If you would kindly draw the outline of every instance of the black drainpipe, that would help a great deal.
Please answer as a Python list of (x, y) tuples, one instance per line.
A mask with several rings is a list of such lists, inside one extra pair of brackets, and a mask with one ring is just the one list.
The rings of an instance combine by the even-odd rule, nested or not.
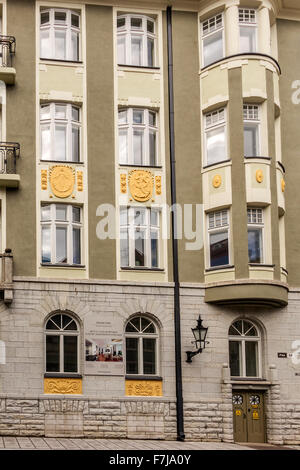
[(172, 28), (172, 7), (168, 6), (166, 11), (167, 15), (167, 35), (168, 57), (168, 87), (169, 109), (169, 132), (170, 154), (171, 176), (171, 203), (174, 208), (171, 218), (172, 228), (173, 271), (174, 283), (174, 315), (175, 337), (175, 356), (176, 378), (176, 388), (177, 426), (177, 440), (184, 441), (185, 437), (184, 432), (183, 402), (182, 387), (182, 373), (181, 350), (180, 312), (180, 289), (178, 265), (178, 251), (177, 228), (177, 224), (176, 201), (176, 182), (175, 159), (174, 114), (173, 72)]

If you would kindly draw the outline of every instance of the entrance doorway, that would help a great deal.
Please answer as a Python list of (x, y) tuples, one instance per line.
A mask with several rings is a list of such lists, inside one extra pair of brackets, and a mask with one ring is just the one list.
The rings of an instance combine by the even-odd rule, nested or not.
[(266, 442), (265, 437), (265, 426), (264, 403), (264, 396), (263, 392), (257, 391), (233, 391), (233, 412), (234, 434), (234, 438), (235, 442), (243, 442), (262, 443)]

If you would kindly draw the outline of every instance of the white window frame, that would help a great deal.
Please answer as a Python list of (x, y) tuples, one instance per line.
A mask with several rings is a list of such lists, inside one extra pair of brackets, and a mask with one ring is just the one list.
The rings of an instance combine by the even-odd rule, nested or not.
[[(262, 355), (261, 338), (261, 334), (259, 328), (250, 320), (246, 319), (245, 321), (249, 323), (254, 327), (257, 332), (258, 336), (245, 336), (245, 332), (241, 335), (228, 335), (228, 348), (229, 346), (229, 342), (233, 341), (240, 342), (241, 346), (241, 356), (240, 371), (242, 374), (238, 376), (232, 376), (230, 377), (247, 379), (249, 380), (255, 378), (262, 378)], [(257, 342), (257, 368), (258, 376), (246, 376), (246, 352), (245, 345), (246, 341), (253, 342)], [(230, 327), (234, 327), (234, 323), (239, 320), (235, 320)], [(229, 358), (229, 364), (230, 362), (230, 356)], [(243, 322), (245, 320), (240, 320)]]
[[(246, 125), (257, 128), (257, 155), (253, 155), (248, 157), (255, 157), (260, 158), (261, 156), (261, 109), (260, 105), (252, 103), (244, 103), (243, 106), (243, 119), (244, 127)], [(245, 155), (243, 157), (247, 158)]]
[[(79, 62), (81, 57), (81, 16), (79, 12), (68, 9), (54, 8), (50, 8), (46, 9), (40, 9), (40, 57), (42, 52), (41, 43), (41, 32), (49, 30), (49, 47), (51, 51), (50, 57), (41, 57), (41, 59), (49, 59), (63, 61)], [(55, 57), (55, 31), (66, 31), (66, 57), (63, 59)], [(73, 59), (72, 46), (72, 32), (78, 33), (78, 55), (77, 59)], [(56, 23), (55, 20), (55, 12), (66, 13), (66, 24)], [(41, 15), (44, 13), (49, 13), (49, 22), (42, 24), (41, 21)], [(79, 21), (79, 27), (77, 27), (72, 25), (72, 15), (77, 16)]]
[(265, 252), (264, 248), (265, 244), (265, 229), (264, 216), (264, 212), (263, 208), (251, 207), (247, 207), (247, 232), (248, 234), (248, 229), (260, 229), (261, 231), (261, 245), (260, 249), (261, 255), (261, 262), (259, 263), (251, 262), (249, 259), (249, 264), (252, 264), (263, 265), (265, 261)]
[[(227, 115), (225, 107), (208, 112), (203, 115), (204, 125), (203, 124), (204, 132), (204, 145), (205, 165), (208, 166), (217, 165), (227, 160), (228, 158), (228, 153), (227, 130)], [(223, 127), (224, 129), (225, 154), (223, 159), (219, 161), (211, 163), (212, 162), (208, 162), (208, 158), (207, 145), (208, 140), (207, 136), (210, 131), (222, 128)], [(210, 118), (211, 122), (209, 124), (208, 121)]]
[[(208, 243), (208, 258), (209, 264), (208, 269), (220, 269), (227, 266), (231, 266), (231, 260), (230, 237), (230, 230), (229, 209), (222, 209), (224, 210), (215, 211), (207, 213), (207, 221)], [(219, 233), (227, 231), (228, 243), (228, 264), (224, 265), (212, 266), (211, 264), (210, 243), (210, 236)]]
[[(83, 266), (83, 210), (81, 206), (73, 204), (66, 204), (44, 203), (41, 206), (41, 265), (70, 266)], [(67, 263), (60, 263), (56, 261), (56, 228), (59, 227), (67, 228)], [(50, 254), (51, 262), (43, 262), (43, 227), (50, 228), (50, 233), (51, 247)], [(80, 229), (80, 264), (73, 263), (73, 229)], [(56, 208), (59, 206), (64, 206), (67, 210), (67, 220), (60, 220), (56, 219)], [(49, 219), (42, 220), (42, 208), (46, 207), (50, 207), (50, 215)], [(73, 221), (73, 207), (80, 209), (80, 222)]]
[[(159, 145), (159, 135), (158, 131), (159, 127), (158, 116), (158, 112), (147, 108), (120, 108), (118, 112), (118, 118), (121, 113), (126, 113), (126, 123), (118, 123), (118, 137), (122, 132), (127, 132), (127, 162), (120, 162), (120, 151), (118, 153), (119, 164), (122, 165), (147, 166), (154, 167), (158, 166), (159, 156), (158, 157)], [(134, 162), (134, 156), (133, 137), (136, 130), (143, 132), (143, 152), (141, 165)], [(155, 133), (155, 160), (154, 165), (150, 164), (150, 133)], [(133, 122), (133, 115), (134, 111), (143, 112), (143, 123), (139, 124)], [(149, 116), (151, 113), (155, 115), (155, 126), (151, 125), (150, 124)], [(120, 143), (119, 145), (120, 138), (118, 138), (118, 146), (120, 150)]]
[[(63, 374), (78, 375), (80, 372), (80, 328), (77, 321), (74, 317), (67, 313), (63, 312), (56, 312), (47, 318), (44, 329), (44, 340), (45, 362), (44, 366), (45, 374)], [(77, 336), (77, 372), (64, 372), (64, 336)], [(59, 371), (51, 372), (47, 370), (47, 356), (46, 337), (49, 336), (59, 336), (59, 351), (60, 355), (59, 360), (60, 364)], [(46, 328), (48, 322), (51, 318), (57, 315), (64, 315), (70, 317), (70, 322), (74, 321), (77, 327), (77, 330), (65, 330), (66, 327), (61, 329), (51, 330)]]
[[(159, 339), (160, 341), (159, 329), (156, 323), (151, 319), (144, 315), (136, 315), (129, 319), (126, 324), (125, 329), (125, 353), (127, 353), (126, 342), (127, 338), (138, 338), (138, 356), (137, 360), (138, 366), (138, 374), (131, 374), (127, 373), (127, 364), (125, 368), (126, 372), (126, 376), (130, 376), (130, 375), (134, 376), (139, 375), (143, 376), (146, 375), (150, 375), (154, 377), (160, 375), (160, 356), (159, 352), (160, 350)], [(155, 357), (156, 355), (155, 370), (155, 374), (144, 374), (143, 367), (143, 338), (156, 339)], [(144, 333), (140, 331), (134, 332), (126, 332), (126, 328), (128, 324), (136, 318), (144, 318), (153, 324), (155, 329), (155, 333)], [(127, 356), (126, 361), (127, 363)]]
[[(128, 266), (122, 265), (121, 252), (121, 248), (120, 251), (120, 268), (131, 268), (135, 269), (144, 268), (151, 270), (160, 269), (162, 257), (161, 248), (161, 211), (157, 208), (140, 207), (133, 206), (129, 207), (120, 207), (120, 248), (121, 244), (122, 232), (127, 232), (127, 237), (129, 260)], [(144, 266), (135, 266), (135, 235), (136, 231), (145, 231), (144, 244), (145, 250), (145, 261)], [(157, 236), (157, 266), (152, 266), (151, 234), (151, 232), (155, 232)], [(135, 211), (144, 211), (144, 224), (139, 225), (134, 222)], [(151, 212), (155, 212), (156, 214), (158, 225), (151, 225)], [(121, 224), (122, 213), (127, 213), (127, 224)]]
[[(124, 37), (125, 41), (125, 63), (121, 64), (118, 59), (118, 51), (117, 54), (117, 59), (118, 65), (128, 65), (136, 67), (143, 67), (154, 68), (158, 65), (157, 42), (157, 19), (146, 15), (132, 14), (117, 14), (117, 21), (120, 19), (125, 19), (125, 23), (123, 27), (117, 27), (117, 44), (119, 39)], [(132, 37), (140, 37), (142, 40), (141, 64), (137, 65), (132, 63), (131, 42)], [(153, 65), (148, 65), (148, 39), (152, 39), (154, 43), (153, 50)], [(135, 28), (131, 26), (131, 19), (142, 19), (142, 29)], [(147, 25), (147, 21), (153, 22), (153, 33), (148, 31)], [(118, 44), (117, 46), (117, 52), (118, 50)]]
[[(223, 45), (222, 58), (218, 59), (221, 60), (225, 58), (225, 36), (224, 31), (225, 33), (224, 22), (224, 16), (223, 12), (222, 12), (201, 22), (201, 58), (202, 68), (208, 67), (209, 66), (213, 64), (215, 62), (211, 62), (207, 64), (204, 63), (204, 40), (209, 37), (214, 35), (217, 33), (222, 32), (222, 47)], [(212, 24), (218, 25), (217, 24), (217, 18), (219, 17), (221, 16), (222, 23), (221, 26), (216, 26), (215, 28)], [(205, 25), (208, 24), (208, 30), (204, 32)]]
[[(82, 136), (81, 113), (81, 107), (69, 103), (49, 102), (51, 103), (42, 103), (40, 106), (40, 161), (58, 161), (76, 163), (81, 163)], [(55, 127), (58, 125), (66, 128), (66, 160), (55, 160)], [(43, 140), (42, 133), (44, 128), (50, 128), (50, 159), (43, 159)], [(73, 155), (72, 140), (72, 129), (77, 127), (79, 134), (79, 150), (78, 161), (72, 159)], [(66, 111), (66, 118), (62, 119), (56, 118), (55, 111), (55, 106), (65, 107)], [(42, 109), (49, 107), (49, 111), (50, 117), (46, 119), (42, 117)], [(72, 120), (72, 112), (73, 108), (77, 110), (79, 114), (79, 121)]]
[[(258, 33), (257, 14), (256, 9), (250, 8), (239, 8), (239, 22), (240, 52), (245, 54), (250, 53), (257, 53), (258, 49)], [(255, 32), (255, 50), (253, 51), (243, 51), (241, 47), (241, 28), (244, 28), (242, 27), (249, 28), (253, 28)], [(254, 13), (254, 17), (253, 19), (253, 15)]]

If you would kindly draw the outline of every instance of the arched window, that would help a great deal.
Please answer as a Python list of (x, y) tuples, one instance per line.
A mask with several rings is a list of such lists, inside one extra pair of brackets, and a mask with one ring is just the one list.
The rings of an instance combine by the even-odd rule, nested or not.
[(79, 349), (78, 345), (79, 337), (79, 329), (76, 321), (71, 316), (66, 314), (56, 313), (49, 318), (46, 324), (45, 330), (46, 342), (46, 372), (59, 373), (78, 373), (78, 366), (79, 362), (78, 357), (78, 353)]
[(158, 330), (153, 321), (148, 318), (141, 315), (138, 315), (129, 320), (125, 328), (126, 348), (126, 374), (143, 375), (158, 375)]
[(231, 376), (240, 377), (261, 377), (261, 361), (260, 357), (261, 343), (261, 338), (257, 327), (251, 322), (247, 320), (237, 320), (229, 327), (229, 352)]

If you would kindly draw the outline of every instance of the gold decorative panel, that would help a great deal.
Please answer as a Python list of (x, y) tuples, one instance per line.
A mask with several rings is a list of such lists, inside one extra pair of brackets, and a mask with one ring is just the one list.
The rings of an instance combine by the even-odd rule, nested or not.
[(153, 182), (154, 178), (152, 173), (150, 171), (142, 170), (132, 170), (129, 174), (129, 185), (130, 191), (133, 197), (136, 201), (143, 202), (147, 201), (152, 198), (153, 188)]
[(81, 192), (83, 191), (83, 172), (81, 171), (77, 171), (77, 189), (80, 193)]
[(156, 193), (157, 195), (161, 195), (162, 190), (161, 183), (161, 176), (155, 176), (155, 187)]
[(256, 180), (258, 183), (262, 183), (264, 179), (264, 175), (262, 170), (260, 169), (259, 168), (256, 172)]
[(150, 380), (126, 380), (125, 385), (125, 392), (126, 396), (163, 396), (162, 389), (162, 381)]
[(284, 179), (282, 177), (281, 182), (281, 189), (283, 193), (285, 190), (285, 188), (286, 184)]
[(126, 194), (127, 190), (126, 174), (121, 174), (120, 177), (120, 189), (121, 193)]
[(43, 190), (47, 190), (47, 185), (48, 187), (47, 180), (47, 169), (43, 170), (41, 170), (41, 189)]
[(75, 170), (69, 166), (56, 165), (50, 168), (50, 183), (52, 191), (55, 196), (60, 198), (64, 198), (68, 197), (72, 194), (74, 186), (75, 180)]
[(222, 182), (222, 178), (221, 175), (218, 174), (214, 176), (212, 182), (214, 188), (218, 188), (220, 187)]
[(82, 379), (76, 378), (44, 378), (44, 394), (82, 394)]

